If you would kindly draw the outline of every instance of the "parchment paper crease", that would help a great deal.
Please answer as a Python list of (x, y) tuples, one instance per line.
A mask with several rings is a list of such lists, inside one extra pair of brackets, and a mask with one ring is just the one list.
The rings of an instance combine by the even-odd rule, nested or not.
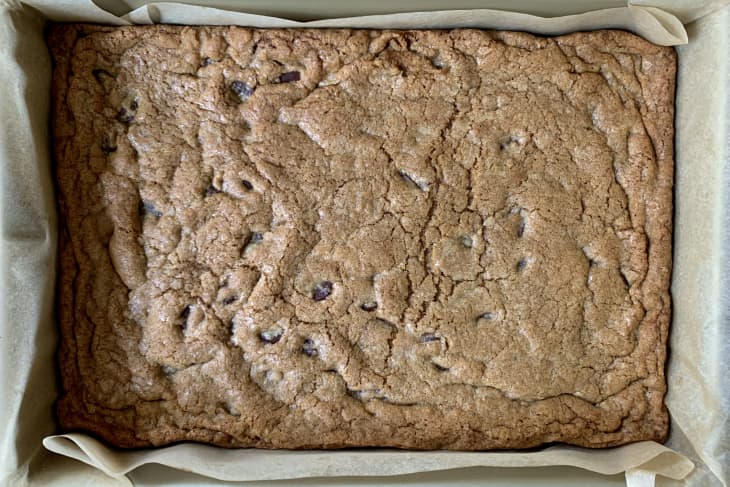
[[(0, 483), (27, 484), (29, 467), (49, 454), (39, 450), (41, 438), (46, 449), (82, 461), (129, 485), (122, 476), (143, 463), (156, 463), (225, 480), (255, 480), (326, 476), (391, 475), (480, 465), (517, 467), (571, 465), (606, 474), (626, 472), (627, 484), (636, 487), (663, 485), (728, 485), (728, 414), (730, 407), (722, 370), (728, 370), (730, 348), (723, 322), (728, 322), (728, 277), (730, 218), (724, 210), (730, 202), (730, 121), (730, 57), (730, 8), (727, 1), (637, 0), (631, 6), (551, 18), (494, 10), (464, 10), (384, 15), (301, 22), (173, 3), (150, 3), (118, 18), (85, 0), (0, 0), (0, 152), (2, 245), (0, 251), (0, 373), (4, 392), (0, 407)], [(52, 404), (55, 397), (55, 325), (52, 318), (56, 231), (47, 124), (50, 64), (43, 40), (43, 18), (124, 25), (132, 23), (233, 24), (263, 27), (369, 27), (426, 28), (472, 27), (517, 29), (546, 34), (609, 27), (629, 29), (660, 45), (678, 45), (680, 63), (677, 99), (677, 155), (674, 271), (672, 289), (674, 303), (667, 403), (672, 417), (672, 432), (667, 446), (645, 442), (607, 450), (591, 450), (560, 446), (525, 452), (417, 452), (382, 450), (321, 452), (305, 451), (225, 450), (193, 443), (140, 451), (116, 451), (87, 436), (78, 434), (46, 436), (54, 431)], [(516, 10), (529, 11), (531, 1), (514, 2)], [(685, 28), (669, 9), (687, 20), (699, 19)], [(549, 2), (539, 4), (542, 12)]]

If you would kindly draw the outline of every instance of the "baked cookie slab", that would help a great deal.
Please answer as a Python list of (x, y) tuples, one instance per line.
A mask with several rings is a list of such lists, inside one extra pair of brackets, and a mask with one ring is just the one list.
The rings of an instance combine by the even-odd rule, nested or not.
[(63, 429), (89, 431), (120, 447), (139, 447), (191, 440), (229, 447), (297, 448), (384, 447), (466, 450), (531, 447), (552, 441), (600, 448), (641, 440), (663, 440), (667, 433), (664, 368), (670, 304), (675, 52), (622, 31), (597, 31), (546, 38), (523, 33), (486, 31), (260, 30), (235, 27), (109, 27), (69, 24), (52, 26), (48, 40), (54, 61), (52, 123), (61, 223), (59, 299), (61, 394), (57, 412)]

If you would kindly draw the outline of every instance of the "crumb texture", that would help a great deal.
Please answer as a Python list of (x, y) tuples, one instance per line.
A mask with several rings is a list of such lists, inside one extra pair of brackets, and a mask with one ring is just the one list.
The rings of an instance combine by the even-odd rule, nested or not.
[(53, 128), (62, 230), (59, 305), (63, 391), (57, 408), (63, 428), (90, 431), (121, 447), (137, 447), (191, 440), (232, 447), (329, 448), (368, 446), (463, 449), (522, 448), (556, 441), (595, 448), (666, 436), (664, 361), (670, 306), (674, 52), (622, 31), (600, 31), (547, 38), (512, 32), (476, 31), (259, 30), (233, 27), (106, 27), (58, 24), (50, 30), (49, 43), (55, 61)]

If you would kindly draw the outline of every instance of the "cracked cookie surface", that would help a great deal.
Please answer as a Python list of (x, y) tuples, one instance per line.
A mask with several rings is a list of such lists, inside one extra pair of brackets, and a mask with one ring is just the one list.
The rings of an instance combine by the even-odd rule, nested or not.
[(190, 440), (232, 447), (325, 448), (368, 446), (465, 449), (520, 448), (556, 441), (595, 448), (666, 436), (664, 363), (670, 308), (674, 52), (622, 31), (599, 31), (546, 38), (515, 32), (473, 31), (261, 30), (232, 27), (107, 27), (58, 24), (50, 29), (49, 44), (55, 62), (53, 127), (61, 227), (59, 306), (63, 390), (57, 409), (63, 429), (90, 431), (119, 446), (136, 447)]

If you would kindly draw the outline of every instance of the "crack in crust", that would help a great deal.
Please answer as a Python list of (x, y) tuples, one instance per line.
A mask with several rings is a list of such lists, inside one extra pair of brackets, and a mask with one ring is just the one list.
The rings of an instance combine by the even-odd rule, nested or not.
[(598, 448), (666, 436), (664, 360), (670, 308), (672, 152), (675, 55), (670, 48), (657, 47), (627, 32), (601, 31), (546, 38), (511, 32), (474, 31), (257, 30), (232, 27), (107, 27), (59, 24), (50, 29), (49, 44), (55, 61), (53, 129), (62, 223), (59, 292), (63, 393), (57, 408), (63, 428), (88, 430), (121, 447), (136, 447), (190, 440), (232, 447), (333, 448), (352, 446), (471, 449), (529, 447), (554, 441)]

